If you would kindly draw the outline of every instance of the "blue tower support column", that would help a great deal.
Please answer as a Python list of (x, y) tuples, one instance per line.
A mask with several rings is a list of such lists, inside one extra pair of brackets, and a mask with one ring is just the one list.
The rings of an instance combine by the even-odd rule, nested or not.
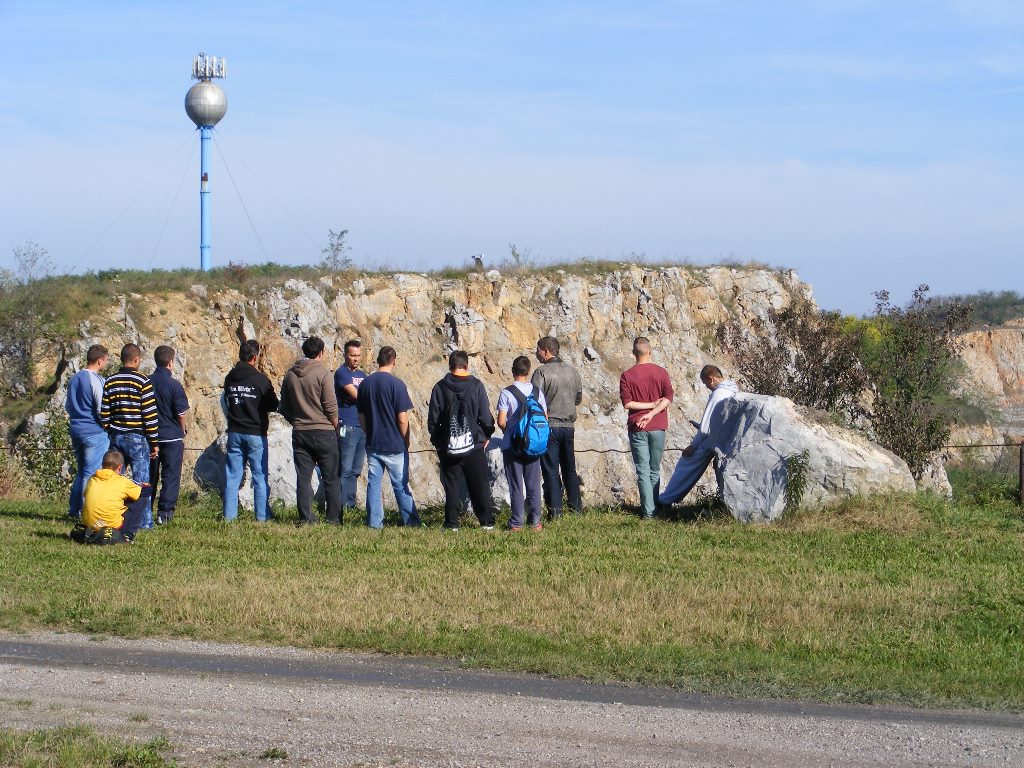
[(209, 166), (210, 144), (212, 136), (212, 126), (200, 126), (201, 138), (201, 180), (200, 199), (201, 207), (200, 238), (200, 258), (202, 271), (208, 271), (210, 267), (210, 205)]

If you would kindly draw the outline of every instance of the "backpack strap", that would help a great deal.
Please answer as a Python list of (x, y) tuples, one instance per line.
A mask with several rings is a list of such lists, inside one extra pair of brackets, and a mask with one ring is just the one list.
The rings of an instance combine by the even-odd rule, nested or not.
[(526, 404), (526, 396), (514, 384), (505, 388), (511, 392), (517, 401), (520, 409), (525, 408)]

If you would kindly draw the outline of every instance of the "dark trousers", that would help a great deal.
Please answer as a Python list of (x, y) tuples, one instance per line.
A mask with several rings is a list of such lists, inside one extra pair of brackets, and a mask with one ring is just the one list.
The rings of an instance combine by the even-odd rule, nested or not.
[(150, 489), (143, 489), (143, 493), (138, 501), (127, 505), (127, 509), (124, 514), (123, 523), (119, 530), (122, 535), (133, 539), (141, 525), (145, 507), (151, 500), (146, 496)]
[(582, 510), (580, 484), (577, 472), (574, 448), (574, 427), (551, 427), (546, 453), (541, 457), (545, 504), (548, 508), (550, 518), (555, 519), (561, 516), (563, 508), (563, 486), (570, 510), (577, 513)]
[[(165, 522), (170, 520), (174, 513), (179, 495), (184, 448), (184, 441), (160, 442), (157, 458), (150, 460), (150, 478), (152, 498), (152, 507), (159, 519)], [(159, 496), (155, 495), (159, 486)]]
[(468, 453), (452, 457), (443, 451), (439, 451), (440, 477), (445, 494), (445, 528), (458, 528), (461, 514), (464, 508), (461, 495), (461, 481), (465, 482), (473, 510), (482, 527), (495, 525), (496, 508), (491, 494), (489, 466), (483, 448), (478, 446)]
[(334, 430), (293, 430), (292, 442), (297, 481), (297, 503), (301, 523), (313, 523), (318, 522), (312, 511), (313, 490), (311, 485), (314, 468), (319, 470), (326, 497), (326, 515), (328, 523), (339, 523), (341, 519), (341, 498), (338, 473), (339, 461), (338, 440)]

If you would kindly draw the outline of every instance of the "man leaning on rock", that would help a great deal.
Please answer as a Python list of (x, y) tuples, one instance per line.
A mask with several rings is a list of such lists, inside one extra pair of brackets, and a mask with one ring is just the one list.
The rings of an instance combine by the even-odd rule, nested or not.
[(697, 483), (714, 457), (714, 447), (720, 436), (710, 432), (713, 413), (722, 402), (735, 396), (739, 389), (734, 381), (726, 379), (720, 369), (713, 365), (705, 365), (700, 372), (700, 379), (707, 389), (711, 392), (697, 431), (688, 447), (683, 449), (681, 457), (668, 484), (658, 497), (658, 505), (669, 506), (687, 495)]
[(314, 467), (318, 468), (325, 491), (327, 523), (336, 525), (341, 523), (341, 497), (338, 479), (339, 459), (337, 431), (338, 423), (338, 405), (331, 371), (323, 364), (324, 343), (319, 337), (310, 337), (301, 345), (304, 357), (299, 359), (286, 374), (282, 383), (280, 413), (293, 427), (292, 444), (297, 483), (296, 495), (301, 524), (311, 525), (317, 522), (312, 510), (313, 494), (311, 484)]

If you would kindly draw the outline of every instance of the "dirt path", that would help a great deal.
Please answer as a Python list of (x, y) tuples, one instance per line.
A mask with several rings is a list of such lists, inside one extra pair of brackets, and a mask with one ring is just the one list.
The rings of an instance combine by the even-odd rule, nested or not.
[[(5, 725), (23, 728), (85, 723), (107, 733), (143, 738), (164, 734), (177, 748), (175, 756), (183, 765), (233, 765), (546, 766), (1024, 766), (1024, 717), (1006, 714), (912, 711), (780, 702), (737, 701), (681, 694), (667, 689), (608, 686), (464, 670), (446, 662), (164, 640), (94, 640), (76, 635), (48, 633), (25, 636), (0, 634), (0, 717)], [(287, 760), (269, 761), (258, 757), (271, 748), (287, 751)]]

